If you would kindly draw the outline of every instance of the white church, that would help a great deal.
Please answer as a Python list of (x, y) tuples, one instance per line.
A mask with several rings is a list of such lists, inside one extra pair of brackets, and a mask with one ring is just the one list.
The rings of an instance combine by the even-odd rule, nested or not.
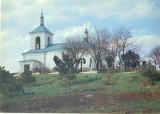
[[(43, 13), (41, 13), (40, 22), (40, 26), (39, 26), (28, 34), (30, 34), (31, 41), (31, 45), (30, 50), (24, 53), (22, 53), (23, 57), (23, 61), (19, 61), (20, 63), (21, 71), (19, 72), (24, 72), (24, 69), (29, 69), (32, 71), (36, 70), (37, 69), (47, 69), (51, 71), (53, 71), (53, 68), (57, 66), (56, 65), (53, 60), (53, 58), (56, 54), (59, 58), (62, 58), (62, 52), (67, 52), (63, 49), (63, 45), (65, 45), (65, 43), (54, 43), (53, 36), (54, 34), (47, 29), (44, 25), (44, 20)], [(92, 68), (95, 68), (94, 62), (91, 62), (91, 58), (92, 59), (90, 55), (87, 55), (82, 58), (85, 58), (86, 62), (86, 64), (83, 64), (83, 69), (88, 69), (92, 70)], [(86, 39), (88, 35), (88, 33), (87, 28), (84, 34), (85, 34), (86, 38), (83, 39)]]

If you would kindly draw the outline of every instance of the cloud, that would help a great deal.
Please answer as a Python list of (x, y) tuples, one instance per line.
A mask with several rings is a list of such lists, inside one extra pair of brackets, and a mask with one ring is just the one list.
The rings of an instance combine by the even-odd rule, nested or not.
[[(143, 19), (149, 17), (155, 18), (160, 17), (160, 13), (159, 12), (160, 8), (157, 4), (157, 1), (145, 0), (141, 1), (137, 0), (132, 1), (124, 0), (100, 0), (102, 1), (94, 0), (82, 0), (78, 1), (72, 0), (31, 0), (2, 0), (1, 17), (1, 34), (0, 43), (1, 41), (0, 48), (0, 56), (0, 63), (8, 67), (11, 71), (16, 68), (11, 67), (15, 65), (16, 67), (20, 64), (16, 61), (22, 58), (21, 53), (29, 49), (30, 49), (30, 38), (28, 33), (34, 29), (39, 25), (39, 20), (42, 7), (43, 9), (46, 27), (50, 29), (54, 34), (54, 42), (64, 42), (65, 38), (73, 35), (84, 35), (85, 25), (83, 21), (84, 17), (89, 17), (86, 19), (91, 19), (88, 23), (88, 28), (91, 32), (93, 30), (93, 26), (100, 21), (105, 20), (106, 22), (108, 18), (113, 17), (117, 18), (117, 20), (124, 20), (122, 21), (130, 20)], [(145, 46), (149, 45), (153, 45), (157, 43), (158, 36), (146, 34), (148, 31), (148, 29), (144, 29), (144, 30), (138, 33), (142, 36), (133, 37), (139, 41), (146, 41)], [(99, 20), (94, 23), (95, 18)], [(135, 35), (137, 32), (135, 29)], [(141, 33), (145, 34), (146, 35), (142, 35)]]
[(90, 23), (91, 22), (87, 22), (87, 23), (82, 24), (84, 25), (76, 26), (68, 27), (61, 30), (55, 32), (54, 35), (55, 33), (54, 38), (55, 40), (53, 41), (57, 43), (58, 42), (64, 42), (66, 38), (74, 36), (79, 36), (83, 38), (84, 34), (84, 32), (86, 28), (86, 26), (89, 31), (93, 31), (93, 29), (94, 29)]
[(141, 36), (145, 34), (146, 36), (148, 33), (148, 36), (150, 32), (149, 32), (148, 28), (137, 28), (135, 29), (131, 29), (131, 32), (132, 34), (137, 36)]
[(93, 1), (88, 4), (87, 3), (82, 5), (81, 3), (80, 3), (72, 8), (81, 15), (92, 15), (98, 18), (105, 18), (112, 17), (112, 16), (120, 19), (121, 20), (126, 20), (137, 19), (144, 18), (150, 16), (156, 17), (160, 17), (160, 16), (159, 12), (160, 8), (155, 5), (154, 1), (146, 0), (141, 1), (137, 0), (131, 1), (133, 2), (126, 0), (118, 0), (120, 1), (114, 0), (110, 0), (112, 1), (106, 0), (101, 0), (101, 2), (92, 0)]
[(45, 5), (50, 4), (55, 2), (52, 0), (53, 1), (49, 0), (35, 0), (37, 4), (42, 5), (43, 5), (47, 4)]
[(22, 55), (20, 54), (26, 50), (30, 49), (30, 40), (29, 35), (25, 36), (21, 36), (21, 35), (17, 33), (18, 34), (14, 34), (16, 33), (15, 31), (12, 37), (9, 30), (3, 30), (1, 33), (1, 48), (0, 46), (1, 52), (1, 56), (0, 60), (1, 66), (5, 66), (6, 68), (7, 69), (11, 71), (11, 72), (15, 72), (19, 71), (19, 65), (18, 61), (22, 60)]
[(131, 38), (130, 41), (135, 42), (133, 43), (141, 44), (142, 43), (143, 44), (142, 51), (144, 52), (142, 52), (144, 55), (149, 53), (152, 48), (157, 45), (160, 45), (160, 41), (159, 43), (160, 39), (160, 36), (154, 35), (144, 35), (140, 36), (136, 36)]
[(6, 0), (2, 0), (2, 21), (9, 23), (9, 27), (10, 26), (14, 23), (18, 22), (20, 26), (23, 26), (34, 25), (31, 27), (35, 27), (39, 22), (38, 20), (36, 24), (32, 19), (36, 19), (35, 20), (39, 19), (39, 15), (41, 11), (42, 7), (46, 17), (46, 22), (50, 24), (59, 23), (70, 22), (74, 20), (76, 20), (82, 17), (83, 16), (93, 16), (96, 18), (100, 18), (105, 19), (109, 17), (115, 17), (121, 20), (127, 20), (143, 18), (150, 16), (155, 17), (160, 17), (160, 13), (159, 12), (160, 8), (157, 6), (155, 1), (145, 0), (141, 1), (137, 0), (131, 1), (133, 2), (126, 0), (118, 0), (120, 1), (114, 0), (103, 0), (99, 1), (95, 0), (83, 0), (79, 1), (67, 0), (69, 1), (61, 0), (34, 0), (36, 1), (28, 0), (11, 0), (13, 1)]
[(15, 72), (19, 72), (20, 70), (20, 64), (17, 62), (21, 60), (21, 58), (19, 55), (18, 57), (14, 57), (8, 60), (3, 63), (1, 63), (1, 66), (5, 66), (5, 69), (11, 72), (11, 73)]

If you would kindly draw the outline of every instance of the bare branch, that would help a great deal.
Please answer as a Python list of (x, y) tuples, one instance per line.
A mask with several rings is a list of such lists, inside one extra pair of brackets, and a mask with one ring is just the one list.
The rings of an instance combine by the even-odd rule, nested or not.
[(156, 69), (157, 64), (160, 69), (160, 45), (158, 45), (154, 47), (149, 54), (150, 62), (152, 62), (155, 66)]

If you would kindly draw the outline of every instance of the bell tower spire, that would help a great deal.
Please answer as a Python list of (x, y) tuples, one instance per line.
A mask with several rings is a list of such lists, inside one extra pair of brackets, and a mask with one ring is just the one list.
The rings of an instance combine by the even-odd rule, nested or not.
[(86, 28), (84, 33), (85, 33), (84, 39), (87, 43), (88, 41), (88, 33), (87, 26), (87, 22), (86, 24)]
[(41, 13), (40, 22), (40, 26), (44, 26), (44, 22), (43, 13)]

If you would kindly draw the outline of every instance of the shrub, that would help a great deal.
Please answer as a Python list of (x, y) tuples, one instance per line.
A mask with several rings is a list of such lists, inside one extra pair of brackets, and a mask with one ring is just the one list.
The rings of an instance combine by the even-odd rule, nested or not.
[(144, 76), (148, 78), (148, 82), (151, 83), (153, 83), (155, 81), (159, 81), (160, 79), (160, 72), (156, 70), (154, 66), (148, 65), (150, 66), (144, 65), (142, 65), (142, 69), (141, 67), (140, 73)]
[(62, 57), (62, 60), (57, 57), (58, 56), (54, 56), (53, 59), (56, 65), (56, 68), (55, 69), (59, 72), (60, 76), (64, 82), (70, 85), (76, 77), (76, 73), (79, 73), (79, 71), (76, 66), (78, 64), (76, 63), (80, 61), (76, 60), (74, 60), (70, 58), (69, 57), (69, 56), (64, 54)]
[(22, 78), (22, 82), (26, 84), (31, 83), (32, 83), (36, 82), (36, 78), (32, 76), (32, 72), (28, 69), (24, 69), (26, 70), (21, 74)]
[(5, 68), (0, 66), (0, 82), (1, 86), (0, 84), (0, 90), (2, 94), (9, 95), (13, 93), (22, 92), (24, 95), (24, 91), (22, 85), (17, 82), (18, 81), (14, 79), (13, 75), (10, 74), (9, 71), (7, 71), (4, 69)]

